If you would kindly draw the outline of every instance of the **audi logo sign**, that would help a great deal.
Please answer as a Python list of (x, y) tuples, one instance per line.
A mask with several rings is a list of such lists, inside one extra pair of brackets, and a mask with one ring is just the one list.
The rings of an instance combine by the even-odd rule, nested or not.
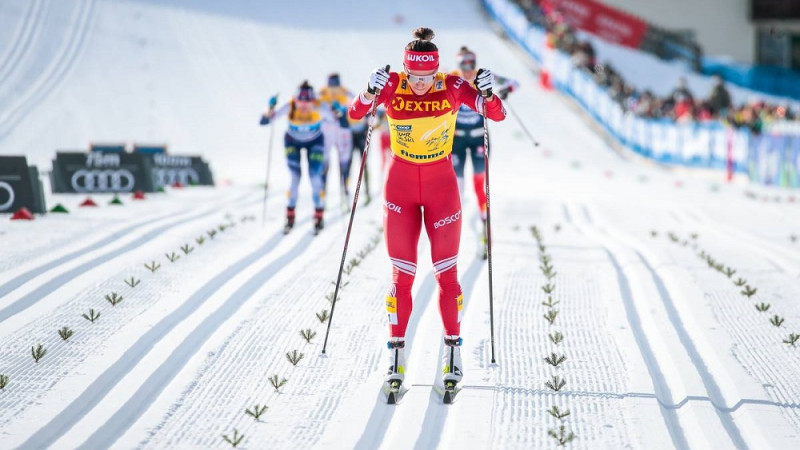
[(75, 192), (132, 192), (135, 184), (135, 180), (133, 175), (130, 171), (125, 169), (113, 170), (99, 170), (97, 169), (91, 170), (82, 169), (75, 172), (71, 178), (71, 185)]
[(151, 176), (153, 167), (150, 159), (143, 154), (88, 152), (57, 152), (56, 157), (53, 162), (52, 183), (53, 192), (60, 193), (79, 193), (132, 192), (138, 189), (148, 193), (156, 190)]
[(0, 156), (0, 213), (10, 213), (24, 207), (34, 213), (42, 213), (46, 212), (42, 187), (36, 166), (28, 166), (26, 158), (22, 156)]
[(213, 185), (213, 179), (207, 163), (197, 156), (156, 155), (145, 153), (132, 153), (116, 152), (112, 153), (92, 152), (57, 152), (53, 162), (52, 181), (53, 192), (64, 193), (130, 192), (138, 190), (146, 192), (155, 192), (160, 186), (180, 184), (185, 185)]
[(200, 177), (195, 169), (189, 168), (158, 168), (153, 171), (156, 184), (160, 186), (169, 185), (173, 185), (178, 182), (185, 186), (188, 185), (200, 184)]
[(4, 181), (0, 181), (0, 211), (6, 211), (11, 210), (12, 205), (14, 204), (15, 196), (14, 190), (12, 186), (8, 183)]

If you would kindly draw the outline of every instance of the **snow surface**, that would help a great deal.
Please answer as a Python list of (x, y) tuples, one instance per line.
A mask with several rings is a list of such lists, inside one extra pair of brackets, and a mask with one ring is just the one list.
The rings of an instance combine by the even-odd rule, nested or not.
[[(568, 98), (541, 90), (522, 53), (494, 34), (476, 2), (440, 3), (413, 1), (384, 5), (333, 2), (32, 0), (0, 3), (0, 90), (0, 153), (24, 154), (46, 171), (56, 149), (85, 149), (90, 141), (167, 142), (174, 154), (202, 153), (221, 182), (218, 188), (173, 189), (120, 207), (108, 205), (111, 196), (95, 196), (99, 209), (78, 208), (84, 197), (48, 194), (48, 205), (63, 203), (72, 214), (39, 216), (34, 222), (0, 220), (0, 371), (10, 382), (0, 393), (0, 440), (4, 448), (226, 448), (222, 435), (243, 434), (241, 448), (556, 448), (548, 432), (561, 424), (546, 411), (554, 406), (571, 411), (562, 423), (578, 437), (569, 446), (585, 449), (732, 448), (799, 448), (800, 440), (800, 349), (781, 342), (800, 330), (800, 241), (800, 212), (794, 192), (723, 181), (719, 173), (668, 170), (611, 149)], [(285, 238), (280, 232), (287, 181), (279, 136), (275, 136), (266, 221), (261, 220), (269, 131), (256, 123), (269, 95), (279, 91), (285, 100), (305, 77), (319, 86), (331, 71), (340, 71), (344, 84), (358, 90), (372, 68), (388, 63), (397, 68), (412, 27), (433, 26), (445, 62), (462, 44), (475, 48), (483, 65), (520, 81), (522, 88), (508, 99), (509, 119), (491, 125), (492, 273), (495, 365), (491, 361), (488, 263), (477, 257), (479, 224), (473, 192), (465, 192), (459, 275), (465, 296), (463, 389), (456, 403), (445, 407), (433, 391), (442, 346), (436, 287), (426, 238), (421, 239), (413, 315), (408, 334), (408, 393), (400, 406), (384, 405), (378, 392), (386, 362), (384, 299), (391, 271), (381, 234), (381, 202), (358, 206), (346, 258), (362, 260), (344, 279), (325, 355), (320, 354), (326, 326), (315, 317), (328, 303), (340, 262), (348, 216), (339, 211), (339, 191), (330, 192), (324, 233), (312, 237), (309, 187), (302, 182), (297, 228)], [(531, 227), (537, 226), (556, 272), (553, 296), (559, 313), (553, 325), (545, 322), (546, 280)], [(372, 195), (379, 196), (379, 158), (374, 149), (369, 158)], [(737, 271), (731, 278), (709, 267), (700, 252)], [(748, 300), (731, 281), (741, 277), (758, 292)], [(551, 352), (568, 357), (557, 369), (543, 361)], [(256, 405), (269, 406), (259, 422), (244, 413)], [(558, 393), (544, 385), (556, 374), (567, 382)], [(41, 343), (48, 352), (37, 364), (29, 348)], [(273, 374), (289, 380), (277, 393), (268, 380)], [(306, 355), (295, 367), (284, 356), (295, 349)], [(55, 332), (66, 325), (76, 332), (66, 343)], [(542, 145), (536, 148), (522, 131), (517, 116)], [(92, 308), (102, 314), (94, 324), (80, 317)], [(103, 298), (114, 291), (125, 299), (114, 307)], [(299, 334), (306, 328), (318, 333), (309, 345)], [(547, 334), (562, 332), (565, 341), (555, 346)], [(775, 314), (786, 320), (779, 328), (768, 321)], [(143, 266), (154, 261), (162, 265), (154, 274)], [(757, 312), (754, 303), (770, 304), (768, 312)], [(122, 280), (142, 280), (134, 289)]]

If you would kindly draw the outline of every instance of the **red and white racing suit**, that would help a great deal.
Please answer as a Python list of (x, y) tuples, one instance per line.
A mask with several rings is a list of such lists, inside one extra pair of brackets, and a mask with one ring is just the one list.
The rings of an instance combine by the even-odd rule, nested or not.
[[(460, 239), (462, 217), (458, 186), (450, 157), (458, 108), (463, 103), (478, 112), (482, 112), (484, 100), (475, 88), (462, 78), (437, 72), (433, 85), (426, 94), (418, 96), (411, 90), (405, 73), (392, 72), (386, 86), (378, 96), (376, 104), (385, 106), (390, 131), (392, 155), (385, 182), (384, 223), (385, 240), (393, 271), (393, 283), (386, 300), (391, 337), (404, 337), (412, 308), (411, 290), (416, 270), (418, 240), (423, 222), (431, 244), (431, 255), (439, 290), (439, 308), (446, 335), (459, 335), (463, 298), (457, 275), (457, 262)], [(495, 97), (486, 103), (486, 117), (497, 121), (505, 119), (505, 111), (499, 98)], [(372, 103), (361, 95), (352, 102), (350, 114), (355, 120), (364, 117), (369, 111)]]

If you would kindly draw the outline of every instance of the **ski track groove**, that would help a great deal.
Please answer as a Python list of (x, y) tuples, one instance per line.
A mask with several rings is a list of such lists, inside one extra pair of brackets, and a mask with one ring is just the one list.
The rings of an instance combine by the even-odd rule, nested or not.
[(0, 86), (7, 86), (7, 81), (14, 68), (18, 67), (20, 60), (26, 54), (29, 47), (35, 36), (38, 34), (42, 24), (42, 11), (44, 0), (34, 0), (29, 3), (30, 7), (25, 16), (12, 43), (6, 52), (2, 61), (0, 61)]
[[(454, 414), (453, 405), (443, 405), (441, 396), (431, 388), (428, 406), (425, 411), (425, 415), (414, 446), (416, 448), (432, 448), (439, 447), (443, 438), (451, 433), (457, 433), (460, 424), (452, 418)], [(474, 295), (475, 287), (486, 263), (477, 253), (480, 247), (476, 245), (461, 246), (465, 252), (460, 252), (461, 256), (458, 263), (459, 273), (459, 283), (461, 287), (464, 300), (461, 323), (462, 328), (469, 315), (478, 308), (469, 306), (475, 304)], [(441, 381), (440, 364), (445, 348), (444, 343), (440, 341), (435, 367), (435, 378), (437, 383)], [(480, 236), (478, 216), (473, 213), (471, 223), (472, 235), (468, 241), (474, 243)], [(472, 336), (476, 336), (475, 331), (464, 330), (468, 339)], [(434, 296), (436, 304), (439, 298)], [(466, 351), (466, 346), (461, 349)]]
[[(66, 215), (49, 214), (42, 221), (38, 220), (24, 225), (38, 238), (25, 240), (26, 235), (19, 230), (10, 231), (4, 239), (14, 239), (17, 246), (8, 250), (9, 262), (0, 260), (0, 283), (0, 295), (5, 295), (11, 291), (7, 284), (22, 273), (10, 274), (6, 272), (34, 270), (43, 265), (53, 266), (53, 259), (80, 250), (88, 253), (93, 246), (108, 245), (106, 241), (109, 236), (124, 237), (120, 233), (129, 233), (157, 222), (186, 215), (193, 210), (208, 207), (202, 202), (209, 202), (222, 206), (240, 201), (242, 190), (221, 193), (212, 187), (208, 189), (204, 187), (194, 191), (173, 192), (162, 197), (158, 196), (150, 197), (143, 202), (133, 200), (123, 208), (116, 206), (117, 214), (110, 218), (104, 207), (96, 208), (79, 208), (74, 194), (55, 194), (53, 202), (70, 200), (80, 212)], [(59, 227), (65, 233), (50, 237), (38, 228), (47, 229), (47, 222), (59, 221)], [(166, 212), (174, 206), (168, 204), (171, 195), (184, 195), (183, 208)], [(92, 194), (99, 204), (98, 196), (107, 194)], [(109, 227), (108, 220), (116, 221)]]
[[(492, 436), (490, 440), (493, 448), (538, 448), (552, 446), (553, 440), (546, 432), (559, 423), (545, 411), (554, 404), (572, 411), (565, 423), (579, 438), (571, 444), (578, 448), (621, 448), (635, 441), (636, 436), (630, 425), (624, 429), (609, 429), (604, 423), (626, 423), (621, 420), (628, 408), (623, 401), (614, 397), (628, 391), (624, 360), (609, 334), (604, 329), (603, 289), (593, 280), (599, 279), (610, 278), (609, 269), (597, 268), (597, 261), (603, 260), (601, 252), (589, 246), (577, 249), (559, 245), (563, 242), (574, 243), (579, 236), (568, 236), (563, 229), (559, 235), (544, 229), (544, 242), (556, 268), (554, 299), (560, 301), (555, 325), (551, 326), (541, 316), (547, 309), (541, 304), (548, 296), (539, 288), (548, 282), (538, 269), (538, 251), (523, 250), (518, 246), (508, 246), (499, 249), (510, 269), (498, 273), (498, 285), (505, 287), (495, 312), (500, 325), (498, 368), (494, 388), (496, 392), (492, 415)], [(567, 384), (562, 392), (548, 391), (544, 384), (554, 373), (566, 378)], [(568, 359), (556, 369), (542, 360), (551, 352), (566, 355)], [(558, 347), (549, 342), (548, 333), (557, 330), (565, 334), (565, 339)], [(582, 391), (596, 392), (602, 401), (589, 400), (573, 394)], [(519, 389), (510, 387), (519, 383), (534, 387)], [(565, 208), (553, 208), (553, 213), (561, 209), (571, 218)], [(514, 429), (516, 433), (504, 433), (503, 429)], [(512, 355), (527, 355), (523, 359)], [(526, 225), (522, 233), (529, 233)], [(488, 356), (483, 363), (488, 366)], [(588, 269), (593, 275), (585, 275)]]
[[(428, 383), (414, 384), (413, 379), (428, 380), (418, 372), (422, 368), (416, 367), (408, 367), (415, 376), (407, 378), (413, 393), (412, 397), (404, 400), (398, 405), (387, 405), (382, 394), (377, 395), (374, 407), (367, 420), (362, 433), (354, 445), (354, 449), (390, 447), (394, 444), (387, 441), (388, 437), (399, 435), (415, 440), (415, 448), (430, 448), (436, 446), (444, 433), (449, 415), (448, 406), (442, 404), (441, 398)], [(406, 333), (406, 361), (415, 359), (414, 346), (415, 340), (419, 339), (423, 342), (429, 342), (433, 334), (442, 335), (439, 327), (416, 332), (423, 318), (430, 320), (430, 314), (439, 314), (427, 311), (438, 304), (438, 288), (433, 271), (429, 269), (413, 295), (413, 312), (410, 318)], [(476, 258), (477, 247), (473, 245), (464, 246), (462, 236), (462, 245), (459, 254), (459, 280), (465, 300), (462, 323), (466, 320), (468, 308), (476, 282), (477, 274), (484, 265), (483, 261)], [(421, 423), (421, 427), (414, 438), (403, 431), (404, 424), (416, 422), (416, 412), (412, 411), (412, 406), (404, 404), (412, 401), (425, 405), (425, 417)], [(473, 242), (479, 235), (478, 218), (474, 210), (469, 224), (472, 234), (466, 241)], [(435, 354), (437, 359), (433, 364), (434, 376), (439, 379), (438, 371), (444, 343), (438, 338), (439, 350)], [(418, 251), (420, 258), (430, 254), (429, 245), (422, 245)], [(416, 400), (415, 395), (424, 396), (425, 390), (430, 391), (426, 401), (421, 397)], [(467, 262), (469, 262), (467, 270), (463, 270)], [(416, 276), (419, 281), (420, 275), (419, 271)], [(418, 394), (419, 389), (424, 392)]]
[[(383, 316), (382, 302), (373, 301), (385, 292), (386, 282), (357, 276), (358, 268), (354, 269), (354, 278), (344, 274), (343, 282), (350, 282), (340, 293), (341, 304), (337, 305), (337, 323), (349, 326), (332, 326), (329, 357), (319, 355), (325, 328), (314, 316), (323, 306), (330, 307), (324, 297), (331, 289), (331, 280), (317, 275), (333, 267), (338, 269), (337, 240), (333, 239), (326, 246), (314, 246), (324, 257), (309, 253), (303, 256), (310, 260), (288, 281), (258, 301), (258, 306), (225, 340), (221, 346), (208, 354), (201, 367), (159, 423), (138, 446), (145, 448), (164, 448), (181, 444), (203, 447), (216, 446), (222, 434), (237, 426), (253, 442), (289, 442), (288, 448), (304, 448), (315, 444), (341, 401), (352, 378), (365, 379), (378, 368), (378, 359), (363, 348), (377, 331), (384, 328), (380, 320)], [(352, 315), (348, 309), (361, 304), (374, 310), (375, 322), (365, 325), (348, 323)], [(261, 425), (244, 415), (244, 409), (258, 403), (270, 405)], [(349, 377), (338, 380), (329, 378), (328, 364), (346, 364), (351, 368)], [(283, 326), (277, 328), (259, 321), (258, 317), (281, 313), (287, 318)], [(290, 381), (276, 394), (267, 378), (274, 373)], [(285, 353), (294, 349), (305, 353), (305, 357), (295, 368), (286, 360)], [(299, 335), (299, 331), (306, 328), (316, 329), (317, 335), (309, 345)], [(350, 249), (358, 252), (367, 236), (353, 235)], [(204, 405), (215, 404), (215, 410), (225, 411), (225, 417), (209, 416)], [(377, 248), (370, 253), (362, 264), (369, 264), (379, 252)], [(236, 367), (237, 377), (229, 377), (231, 367)], [(280, 425), (283, 423), (298, 423), (293, 428)], [(208, 433), (196, 433), (197, 429), (215, 431)], [(363, 292), (363, 300), (354, 295)], [(270, 362), (270, 368), (264, 368), (264, 362)], [(302, 406), (292, 406), (295, 400)]]
[[(31, 322), (4, 342), (0, 351), (2, 367), (17, 386), (0, 397), (0, 433), (16, 418), (32, 406), (39, 404), (46, 395), (48, 390), (78, 371), (83, 364), (108, 350), (108, 339), (121, 329), (118, 319), (124, 317), (126, 324), (136, 323), (136, 319), (158, 304), (180, 296), (193, 285), (191, 276), (181, 278), (184, 282), (176, 283), (170, 278), (151, 274), (138, 264), (135, 268), (126, 267), (105, 281), (86, 288), (69, 301), (52, 310), (45, 319)], [(161, 268), (159, 274), (178, 271), (194, 274), (198, 282), (209, 264), (219, 260), (212, 247), (226, 240), (228, 235), (222, 234), (193, 251), (192, 258), (184, 257)], [(31, 357), (27, 350), (31, 343), (42, 343), (48, 351), (40, 364), (32, 367)], [(113, 307), (104, 300), (104, 295), (113, 291), (120, 293), (125, 300)], [(63, 341), (55, 331), (68, 324), (75, 332), (68, 342)], [(80, 316), (92, 307), (102, 315), (93, 325)], [(121, 280), (132, 273), (143, 282), (134, 289), (124, 284)], [(194, 232), (202, 232), (208, 227), (204, 224), (195, 226)], [(196, 235), (187, 231), (186, 235), (190, 237)], [(166, 239), (174, 240), (170, 235)]]
[[(57, 291), (60, 287), (103, 263), (110, 261), (138, 248), (167, 231), (200, 218), (210, 216), (216, 213), (217, 208), (213, 207), (196, 214), (170, 222), (148, 231), (136, 239), (125, 244), (119, 248), (107, 251), (91, 260), (81, 264), (44, 282), (37, 288), (0, 310), (0, 321), (4, 321), (29, 308), (45, 297)], [(247, 194), (242, 197), (248, 197), (253, 194)]]
[(783, 415), (800, 435), (800, 390), (796, 381), (800, 375), (800, 356), (795, 349), (782, 342), (786, 334), (770, 324), (764, 314), (755, 312), (750, 302), (742, 302), (740, 296), (727, 292), (714, 292), (707, 295), (714, 315), (719, 318), (719, 322), (734, 339), (733, 356), (755, 380), (761, 380), (767, 396), (777, 403)]
[(66, 77), (85, 47), (85, 42), (90, 30), (95, 10), (95, 0), (83, 0), (75, 17), (71, 22), (71, 26), (67, 28), (74, 32), (66, 39), (62, 40), (63, 44), (57, 56), (51, 60), (56, 59), (55, 63), (49, 65), (42, 71), (37, 73), (37, 78), (33, 82), (28, 84), (28, 88), (9, 109), (0, 114), (0, 137), (5, 136), (33, 110), (53, 91), (57, 88)]
[[(641, 357), (645, 364), (653, 385), (661, 414), (674, 446), (678, 448), (690, 448), (683, 429), (680, 424), (676, 410), (665, 407), (672, 403), (673, 394), (654, 352), (649, 340), (643, 328), (641, 314), (635, 304), (630, 281), (618, 259), (610, 249), (603, 245), (601, 247), (616, 274), (618, 284), (628, 323)], [(584, 232), (583, 227), (596, 227), (592, 222), (588, 212), (585, 208), (580, 208), (580, 212), (583, 217), (584, 224), (580, 225), (574, 221), (570, 223), (587, 239), (591, 239)]]
[[(773, 401), (771, 405), (779, 407), (782, 414), (800, 435), (800, 412), (796, 406), (800, 397), (800, 389), (795, 382), (800, 376), (800, 358), (795, 350), (782, 342), (790, 331), (798, 329), (796, 324), (800, 323), (800, 304), (793, 301), (800, 293), (786, 278), (792, 278), (792, 273), (786, 271), (784, 267), (775, 263), (767, 256), (762, 254), (763, 263), (759, 264), (759, 258), (747, 258), (747, 268), (735, 267), (738, 271), (733, 277), (745, 277), (751, 285), (759, 287), (759, 291), (753, 299), (746, 299), (739, 294), (740, 288), (733, 286), (731, 280), (722, 273), (710, 283), (706, 278), (699, 278), (690, 272), (695, 283), (702, 287), (712, 313), (719, 323), (732, 338), (732, 353), (743, 369), (762, 385), (767, 396)], [(710, 243), (703, 250), (731, 254), (722, 258), (724, 263), (733, 259), (736, 252), (731, 250), (727, 240), (749, 235), (749, 233), (738, 231), (732, 236), (693, 215), (696, 223), (711, 233), (701, 233), (701, 241)], [(777, 313), (786, 319), (786, 324), (780, 329), (770, 324), (767, 319)], [(772, 305), (768, 313), (757, 312), (752, 305), (763, 301)], [(693, 251), (668, 244), (667, 253)], [(700, 272), (713, 271), (698, 258), (698, 265), (695, 270)], [(767, 271), (762, 270), (764, 263), (775, 266), (775, 270)], [(784, 291), (774, 292), (771, 286), (785, 286)], [(759, 238), (754, 238), (746, 244), (753, 245)], [(713, 236), (709, 239), (703, 239), (704, 236)]]
[[(756, 253), (760, 255), (777, 269), (796, 279), (800, 278), (800, 253), (796, 252), (787, 251), (784, 246), (773, 242), (769, 239), (755, 235), (751, 232), (738, 229), (728, 224), (720, 222), (711, 218), (705, 213), (692, 211), (692, 215), (698, 224), (709, 230), (713, 229), (718, 234), (723, 233), (738, 242), (742, 242), (749, 247)], [(691, 214), (688, 210), (686, 214)]]
[[(271, 252), (283, 236), (282, 231), (278, 231), (266, 243), (230, 264), (193, 292), (189, 298), (150, 328), (125, 350), (124, 354), (119, 358), (99, 376), (74, 400), (59, 414), (40, 429), (23, 444), (23, 448), (40, 448), (51, 445), (66, 433), (109, 393), (119, 381), (122, 375), (127, 373), (142, 360), (151, 349), (173, 329), (191, 315), (232, 276)], [(113, 432), (107, 432), (108, 428), (117, 428), (129, 426), (132, 422), (119, 421), (119, 416), (140, 414), (146, 406), (147, 395), (135, 396), (126, 403), (126, 408), (116, 411), (103, 426), (96, 430), (90, 439), (94, 445), (106, 447), (112, 444), (119, 435)], [(197, 336), (204, 327), (218, 326), (226, 317), (214, 323), (214, 315), (227, 306), (227, 302), (201, 323), (181, 345), (186, 346), (190, 338), (202, 340), (202, 336)], [(145, 383), (139, 390), (151, 395), (164, 387), (159, 380), (151, 383)], [(173, 363), (158, 367), (161, 371), (177, 370)], [(295, 251), (302, 247), (302, 241), (293, 247)], [(178, 357), (185, 357), (188, 350), (184, 350), (184, 354)], [(158, 372), (147, 379), (152, 380)], [(241, 292), (245, 288), (241, 288), (236, 291)]]
[[(781, 338), (776, 332), (764, 332), (769, 326), (766, 315), (761, 314), (761, 328), (754, 323), (758, 315), (754, 312), (744, 313), (745, 303), (735, 297), (731, 281), (722, 274), (709, 285), (696, 276), (697, 272), (703, 273), (712, 270), (703, 264), (689, 272), (694, 283), (702, 288), (712, 314), (718, 323), (724, 327), (733, 341), (732, 353), (752, 379), (764, 385), (763, 380), (783, 379), (779, 391), (789, 390), (784, 396), (769, 389), (764, 389), (773, 402), (742, 398), (740, 393), (736, 404), (731, 407), (725, 404), (719, 386), (703, 360), (681, 320), (664, 282), (657, 274), (651, 263), (637, 249), (637, 254), (655, 279), (674, 328), (679, 331), (682, 343), (698, 372), (709, 395), (709, 400), (737, 448), (747, 448), (742, 433), (735, 424), (731, 413), (744, 404), (759, 404), (777, 407), (797, 431), (800, 414), (793, 404), (800, 393), (790, 380), (799, 376), (796, 352), (787, 352)], [(731, 233), (726, 226), (721, 231), (716, 227), (711, 235), (726, 234), (748, 238), (748, 233), (737, 231)], [(668, 256), (677, 251), (687, 252), (692, 250), (666, 243)], [(794, 371), (776, 370), (771, 369), (786, 366), (787, 359), (795, 361)], [(709, 230), (711, 225), (697, 220), (698, 216), (686, 212), (687, 217)], [(745, 345), (745, 358), (750, 360), (749, 364), (745, 363), (736, 350), (740, 344)], [(775, 264), (765, 255), (765, 261), (774, 266), (777, 271), (785, 272), (785, 264)], [(795, 321), (799, 316), (796, 302), (793, 306)], [(723, 284), (727, 285), (726, 295), (714, 295), (723, 291)], [(759, 351), (766, 348), (775, 350), (762, 355)], [(719, 248), (727, 250), (729, 246), (719, 242)], [(754, 364), (759, 358), (766, 364)], [(752, 307), (753, 302), (748, 300), (746, 305)], [(764, 283), (770, 285), (782, 285), (778, 283)], [(792, 298), (798, 294), (796, 289)], [(760, 372), (757, 377), (753, 371)]]
[[(105, 247), (111, 247), (116, 241), (150, 225), (163, 221), (167, 223), (167, 219), (176, 218), (186, 215), (197, 207), (191, 206), (178, 212), (174, 211), (166, 214), (155, 215), (126, 227), (119, 228), (106, 234), (86, 245), (59, 256), (53, 259), (52, 252), (49, 260), (40, 262), (35, 266), (12, 278), (0, 285), (0, 297), (7, 295), (27, 282), (43, 274), (68, 262), (91, 252), (100, 251)], [(235, 204), (243, 201), (245, 197), (253, 194), (246, 194), (231, 198), (226, 197), (216, 202), (218, 206), (225, 205), (231, 202)], [(40, 252), (35, 249), (29, 249), (26, 253), (33, 259)], [(49, 242), (48, 246), (58, 246), (58, 243)], [(75, 240), (76, 236), (69, 236), (68, 240)], [(97, 236), (93, 231), (93, 238)]]

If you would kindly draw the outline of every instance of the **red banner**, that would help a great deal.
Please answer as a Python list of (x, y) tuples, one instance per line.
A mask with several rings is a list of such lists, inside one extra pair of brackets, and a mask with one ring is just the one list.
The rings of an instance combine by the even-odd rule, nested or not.
[(595, 34), (603, 39), (637, 49), (648, 27), (646, 22), (634, 16), (594, 0), (549, 0), (549, 2), (568, 24), (576, 28)]

